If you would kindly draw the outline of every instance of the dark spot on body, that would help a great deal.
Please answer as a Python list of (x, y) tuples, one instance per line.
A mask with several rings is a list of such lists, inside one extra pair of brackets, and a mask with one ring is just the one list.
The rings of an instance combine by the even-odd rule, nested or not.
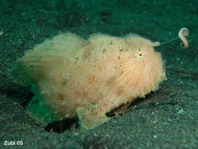
[(75, 63), (77, 63), (79, 59), (77, 56), (75, 59)]
[(60, 100), (60, 101), (64, 99), (64, 98), (63, 94), (59, 93), (58, 94), (58, 100)]
[(104, 49), (103, 47), (102, 53), (105, 53), (106, 51), (105, 47)]
[(90, 75), (88, 78), (88, 83), (90, 84), (94, 84), (96, 81), (96, 76), (94, 75)]
[(112, 86), (114, 85), (115, 81), (115, 76), (111, 77), (111, 78), (107, 80), (107, 85)]
[(66, 77), (65, 79), (63, 79), (62, 85), (66, 85), (68, 80)]
[(122, 89), (118, 89), (117, 94), (119, 96), (121, 96), (124, 92), (124, 90)]

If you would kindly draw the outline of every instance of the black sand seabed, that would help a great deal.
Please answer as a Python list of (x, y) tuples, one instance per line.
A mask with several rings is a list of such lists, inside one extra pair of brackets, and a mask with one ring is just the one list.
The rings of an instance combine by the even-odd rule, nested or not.
[[(78, 148), (93, 149), (97, 148), (102, 149), (130, 149), (134, 148), (141, 149), (161, 148), (174, 149), (183, 148), (198, 149), (198, 41), (197, 43), (198, 35), (198, 0), (177, 0), (173, 1), (169, 0), (164, 1), (150, 0), (112, 0), (108, 2), (105, 0), (99, 0), (96, 2), (89, 0), (80, 1), (74, 0), (54, 0), (50, 1), (46, 0), (0, 0), (0, 87), (0, 148), (29, 148), (33, 149), (46, 148)], [(62, 32), (74, 32), (83, 37), (87, 37), (92, 33), (101, 32), (116, 36), (123, 36), (128, 33), (135, 32), (154, 41), (164, 41), (176, 36), (181, 27), (187, 27), (190, 31), (189, 41), (191, 46), (185, 50), (181, 49), (179, 45), (179, 40), (156, 49), (161, 52), (166, 63), (167, 74), (168, 80), (162, 83), (159, 90), (154, 93), (151, 93), (131, 106), (123, 115), (114, 117), (106, 123), (94, 129), (82, 132), (74, 128), (66, 129), (67, 122), (61, 122), (48, 126), (38, 125), (29, 117), (25, 111), (25, 107), (33, 95), (28, 88), (22, 87), (14, 82), (8, 75), (9, 69), (16, 60), (23, 55), (25, 50), (33, 48), (37, 44)], [(15, 142), (15, 145), (4, 145), (5, 141), (11, 142)]]

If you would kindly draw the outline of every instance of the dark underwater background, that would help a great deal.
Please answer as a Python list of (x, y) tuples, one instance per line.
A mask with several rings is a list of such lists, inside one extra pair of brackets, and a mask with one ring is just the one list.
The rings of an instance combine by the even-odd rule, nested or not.
[[(41, 148), (90, 149), (157, 149), (163, 148), (172, 149), (198, 149), (198, 0), (90, 0), (0, 0), (0, 148), (13, 147), (37, 149)], [(153, 41), (166, 41), (176, 36), (181, 27), (187, 27), (191, 33), (188, 38), (190, 45), (188, 49), (182, 49), (179, 45), (181, 40), (177, 40), (168, 44), (156, 48), (157, 51), (161, 52), (166, 66), (167, 80), (162, 83), (157, 91), (148, 95), (143, 99), (139, 99), (134, 103), (121, 115), (112, 117), (112, 119), (104, 124), (91, 130), (84, 131), (80, 131), (76, 120), (66, 120), (46, 125), (36, 123), (26, 112), (26, 106), (34, 95), (28, 87), (23, 87), (16, 83), (14, 79), (10, 78), (9, 72), (15, 61), (19, 58), (23, 56), (25, 51), (32, 48), (37, 44), (58, 34), (68, 32), (72, 32), (86, 38), (91, 34), (100, 32), (115, 36), (123, 36), (129, 33), (136, 33)], [(15, 145), (4, 145), (5, 141), (11, 142), (15, 142)]]

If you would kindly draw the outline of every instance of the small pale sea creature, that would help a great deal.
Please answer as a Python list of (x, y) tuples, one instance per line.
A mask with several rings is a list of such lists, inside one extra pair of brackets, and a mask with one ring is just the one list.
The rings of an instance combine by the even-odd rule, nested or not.
[(93, 128), (105, 122), (109, 119), (105, 114), (111, 110), (125, 103), (131, 102), (139, 97), (143, 97), (150, 92), (157, 90), (159, 85), (166, 77), (162, 59), (160, 53), (155, 51), (153, 47), (161, 45), (160, 43), (151, 41), (134, 34), (130, 34), (122, 38), (120, 37), (115, 37), (103, 34), (93, 34), (87, 40), (71, 33), (61, 34), (53, 38), (35, 46), (35, 48), (26, 52), (24, 57), (18, 60), (12, 71), (12, 74), (19, 83), (26, 85), (32, 85), (32, 89), (35, 95), (29, 104), (27, 110), (29, 114), (39, 122), (47, 123), (60, 120), (67, 118), (78, 117), (81, 128), (86, 129)]

